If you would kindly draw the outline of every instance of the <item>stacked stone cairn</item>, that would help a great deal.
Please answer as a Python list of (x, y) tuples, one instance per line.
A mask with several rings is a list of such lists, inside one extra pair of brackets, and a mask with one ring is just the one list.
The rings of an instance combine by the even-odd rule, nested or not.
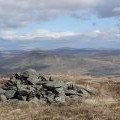
[(51, 77), (48, 79), (47, 79), (43, 76), (42, 76), (33, 69), (30, 69), (25, 71), (21, 74), (19, 73), (13, 74), (9, 81), (4, 84), (0, 89), (0, 101), (2, 101), (2, 102), (14, 100), (23, 101), (39, 100), (44, 101), (48, 103), (57, 102), (65, 102), (67, 99), (72, 98), (78, 99), (80, 100), (83, 98), (87, 97), (91, 95), (95, 95), (96, 93), (97, 92), (93, 90), (84, 86), (80, 85), (76, 85), (71, 82), (66, 82), (57, 80), (53, 80)]

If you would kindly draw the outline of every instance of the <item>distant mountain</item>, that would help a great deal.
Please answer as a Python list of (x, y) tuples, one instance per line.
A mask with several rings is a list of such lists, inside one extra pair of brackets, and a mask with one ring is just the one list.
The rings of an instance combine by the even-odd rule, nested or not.
[(83, 49), (65, 48), (59, 48), (61, 49), (49, 50), (40, 50), (38, 49), (30, 51), (31, 50), (27, 51), (1, 51), (0, 54), (0, 74), (9, 74), (13, 73), (17, 71), (21, 71), (30, 68), (34, 68), (38, 70), (43, 73), (48, 74), (74, 74), (76, 75), (81, 74), (100, 75), (119, 75), (120, 73), (120, 50), (105, 50), (97, 49), (99, 50), (91, 49)]

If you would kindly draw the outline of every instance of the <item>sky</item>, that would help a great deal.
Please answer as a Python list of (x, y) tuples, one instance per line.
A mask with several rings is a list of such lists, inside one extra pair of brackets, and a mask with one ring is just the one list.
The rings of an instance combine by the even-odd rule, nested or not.
[(120, 49), (120, 0), (6, 0), (0, 0), (0, 50), (20, 50), (43, 49), (54, 49), (63, 47), (82, 48), (103, 49), (101, 48), (108, 49)]

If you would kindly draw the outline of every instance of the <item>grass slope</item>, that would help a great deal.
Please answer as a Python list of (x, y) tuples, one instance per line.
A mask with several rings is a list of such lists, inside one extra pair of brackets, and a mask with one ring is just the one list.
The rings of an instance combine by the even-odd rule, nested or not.
[[(0, 103), (0, 120), (48, 120), (119, 120), (120, 116), (120, 77), (115, 76), (103, 77), (80, 76), (70, 76), (66, 75), (66, 76), (61, 75), (61, 76), (56, 75), (52, 75), (53, 78), (60, 80), (68, 81), (72, 81), (78, 84), (83, 85), (88, 85), (95, 88), (99, 91), (99, 96), (92, 97), (86, 99), (81, 102), (80, 101), (70, 100), (63, 104), (57, 103), (56, 103), (49, 105), (38, 101), (14, 103)], [(1, 84), (2, 84), (7, 80), (10, 78), (4, 77), (0, 79)]]

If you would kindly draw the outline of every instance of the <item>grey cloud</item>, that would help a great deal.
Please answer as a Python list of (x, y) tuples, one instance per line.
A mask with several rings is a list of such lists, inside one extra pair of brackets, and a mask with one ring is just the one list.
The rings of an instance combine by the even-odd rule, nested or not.
[(9, 1), (4, 0), (0, 0), (0, 28), (12, 28), (20, 27), (32, 22), (39, 21), (37, 22), (53, 19), (57, 17), (57, 16), (64, 15), (68, 15), (77, 18), (83, 18), (85, 19), (91, 17), (90, 15), (96, 14), (100, 17), (102, 18), (107, 17), (112, 17), (116, 16), (120, 17), (120, 0), (7, 0)]
[(2, 39), (6, 39), (10, 41), (31, 41), (40, 40), (38, 41), (46, 40), (50, 40), (48, 41), (55, 40), (57, 41), (62, 40), (81, 40), (90, 41), (94, 40), (99, 41), (97, 40), (110, 41), (119, 41), (120, 39), (120, 31), (119, 27), (115, 27), (110, 29), (104, 30), (96, 30), (81, 32), (73, 32), (69, 31), (61, 32), (56, 32), (48, 30), (37, 29), (36, 31), (28, 32), (25, 33), (21, 35), (17, 34), (19, 32), (15, 31), (8, 31), (4, 32), (6, 31), (1, 32)]
[(120, 16), (120, 8), (119, 10), (120, 6), (120, 0), (101, 0), (101, 3), (97, 5), (94, 11), (98, 14), (99, 17), (103, 18), (107, 17), (111, 17)]
[[(96, 6), (99, 2), (99, 0), (63, 0), (18, 0), (10, 0), (6, 1), (4, 0), (0, 0), (0, 19), (1, 17), (0, 23), (0, 27), (4, 28), (11, 27), (18, 27), (23, 26), (31, 22), (38, 21), (40, 21), (49, 20), (61, 15), (68, 15), (72, 14), (77, 11), (81, 11), (83, 10), (90, 9)], [(80, 12), (78, 13), (82, 14)]]
[[(8, 32), (6, 32), (7, 37), (3, 38), (0, 38), (0, 49), (32, 49), (37, 48), (48, 49), (60, 47), (75, 47), (82, 48), (86, 47), (91, 48), (95, 48), (102, 47), (107, 48), (111, 47), (116, 48), (114, 47), (119, 48), (120, 38), (120, 29), (117, 27), (102, 31), (98, 30), (85, 32), (75, 34), (77, 33), (73, 32), (58, 32), (44, 31), (39, 33), (39, 32), (34, 33), (30, 34), (32, 33), (27, 33), (23, 36), (21, 40), (20, 39), (21, 37), (16, 35), (14, 32), (14, 31), (10, 33)], [(13, 37), (14, 35), (16, 39), (14, 39), (10, 40), (9, 38)], [(30, 37), (33, 36), (32, 38)], [(27, 39), (30, 38), (32, 39)], [(18, 41), (17, 39), (18, 37)], [(43, 34), (44, 33), (46, 34)]]
[(83, 17), (84, 19), (84, 17), (88, 19), (90, 18), (90, 15), (95, 15), (99, 17), (99, 18), (103, 18), (116, 17), (118, 19), (120, 16), (120, 0), (100, 0), (95, 6), (89, 7), (86, 9), (82, 9), (85, 11), (81, 12), (82, 11), (78, 12), (74, 11), (76, 12), (74, 12), (73, 17), (81, 19)]

